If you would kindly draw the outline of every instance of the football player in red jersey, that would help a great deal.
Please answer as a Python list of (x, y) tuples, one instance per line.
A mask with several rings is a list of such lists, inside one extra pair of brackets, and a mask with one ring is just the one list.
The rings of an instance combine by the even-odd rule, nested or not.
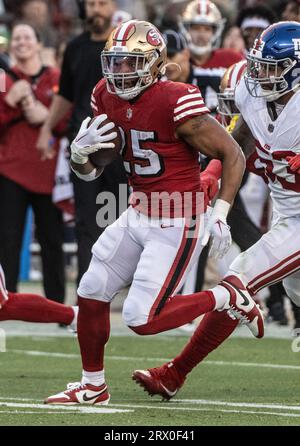
[[(262, 336), (263, 323), (260, 311), (250, 296), (243, 298), (234, 292), (221, 301), (218, 296), (208, 292), (182, 296), (176, 294), (190, 269), (198, 257), (203, 246), (212, 238), (212, 253), (218, 256), (224, 254), (230, 246), (231, 239), (226, 217), (244, 172), (245, 160), (240, 148), (215, 119), (210, 117), (197, 87), (187, 84), (159, 81), (166, 64), (166, 46), (161, 34), (150, 22), (132, 20), (116, 28), (108, 40), (102, 55), (104, 80), (100, 81), (93, 92), (92, 105), (97, 117), (89, 127), (89, 119), (84, 121), (78, 134), (71, 146), (71, 167), (82, 180), (92, 180), (101, 172), (89, 161), (88, 154), (112, 146), (117, 133), (113, 131), (115, 124), (123, 129), (125, 143), (122, 154), (133, 193), (130, 206), (119, 219), (105, 230), (93, 247), (93, 255), (89, 268), (81, 280), (78, 290), (79, 313), (78, 322), (78, 334), (83, 366), (82, 382), (70, 384), (65, 391), (49, 397), (45, 402), (49, 404), (107, 404), (110, 398), (105, 381), (103, 360), (105, 345), (109, 337), (109, 306), (114, 296), (125, 285), (131, 284), (123, 309), (123, 319), (132, 330), (141, 335), (153, 334), (177, 327), (204, 313), (217, 309), (232, 308), (238, 318), (247, 318), (248, 328), (257, 336)], [(197, 206), (200, 189), (198, 155), (200, 151), (222, 161), (223, 173), (219, 197), (207, 222)], [(107, 124), (106, 115), (113, 121)], [(186, 194), (190, 198), (185, 202)]]
[(221, 78), (228, 67), (244, 58), (243, 55), (231, 49), (219, 48), (221, 36), (224, 26), (226, 20), (222, 18), (220, 11), (214, 3), (208, 0), (192, 0), (186, 7), (180, 19), (180, 28), (182, 33), (186, 36), (191, 54), (191, 63), (193, 67), (188, 82), (198, 85), (207, 107), (212, 111), (216, 111), (217, 103), (217, 95), (219, 89)]

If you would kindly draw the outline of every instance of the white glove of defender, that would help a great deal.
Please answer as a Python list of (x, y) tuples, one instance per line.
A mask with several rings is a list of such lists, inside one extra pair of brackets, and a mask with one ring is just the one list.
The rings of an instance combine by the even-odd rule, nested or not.
[(107, 119), (107, 114), (101, 114), (95, 118), (91, 125), (88, 128), (88, 123), (92, 120), (88, 116), (82, 123), (78, 133), (71, 145), (71, 159), (74, 163), (81, 164), (85, 164), (88, 160), (88, 155), (102, 149), (110, 148), (111, 149), (115, 148), (115, 144), (109, 141), (114, 140), (117, 136), (117, 132), (106, 133), (114, 128), (115, 124), (112, 122), (106, 123), (103, 127), (97, 128), (101, 123)]
[(209, 254), (209, 256), (215, 259), (220, 259), (226, 254), (230, 247), (232, 242), (230, 228), (227, 224), (226, 220), (228, 212), (230, 208), (230, 204), (223, 200), (218, 199), (215, 204), (215, 205), (206, 225), (203, 238), (201, 242), (202, 246), (206, 246), (210, 238), (212, 239)]

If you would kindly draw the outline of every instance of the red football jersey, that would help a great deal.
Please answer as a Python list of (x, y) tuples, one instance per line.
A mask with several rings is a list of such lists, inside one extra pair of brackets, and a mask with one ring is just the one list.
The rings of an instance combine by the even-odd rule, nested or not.
[[(6, 93), (0, 94), (0, 130), (1, 134), (0, 143), (0, 174), (19, 184), (24, 188), (35, 193), (46, 194), (51, 194), (54, 186), (54, 179), (57, 160), (57, 155), (52, 159), (41, 161), (41, 157), (39, 152), (36, 148), (36, 144), (39, 134), (40, 125), (30, 125), (25, 118), (20, 104), (14, 108), (9, 106), (4, 100), (5, 96), (14, 83), (14, 79), (8, 74), (6, 74)], [(50, 107), (52, 99), (57, 90), (60, 73), (56, 68), (46, 67), (40, 72), (39, 76), (32, 78), (27, 76), (16, 67), (11, 68), (19, 80), (20, 78), (30, 83), (34, 97), (47, 107)], [(67, 122), (65, 118), (58, 125), (55, 130), (58, 132), (63, 131), (66, 127)], [(55, 140), (54, 148), (58, 150), (58, 140)]]
[[(200, 192), (199, 163), (199, 153), (190, 146), (184, 140), (176, 138), (175, 133), (177, 127), (193, 117), (204, 114), (209, 112), (204, 103), (199, 88), (192, 85), (169, 81), (165, 82), (158, 81), (132, 101), (125, 101), (107, 91), (105, 80), (101, 80), (94, 89), (91, 104), (95, 115), (106, 113), (111, 121), (124, 130), (126, 143), (122, 154), (125, 168), (129, 178), (129, 182), (133, 189), (133, 196), (137, 197), (142, 211), (152, 215), (164, 215), (164, 207), (161, 203), (159, 193), (173, 194), (178, 192), (183, 200), (189, 201), (188, 196), (192, 196), (189, 206), (189, 211), (187, 211), (187, 201), (184, 202), (185, 212), (195, 214), (197, 201), (196, 194)], [(170, 202), (170, 216), (181, 216), (177, 199), (177, 203)], [(142, 197), (146, 197), (144, 203)]]

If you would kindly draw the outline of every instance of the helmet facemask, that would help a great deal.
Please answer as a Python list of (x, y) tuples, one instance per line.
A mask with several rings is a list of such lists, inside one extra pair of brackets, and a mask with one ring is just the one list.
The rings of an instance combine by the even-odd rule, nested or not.
[(238, 116), (241, 114), (235, 104), (234, 95), (234, 90), (227, 88), (222, 92), (217, 94), (218, 100), (218, 113), (221, 115), (222, 123), (227, 125), (228, 121), (229, 120), (236, 116)]
[[(181, 31), (186, 37), (190, 51), (196, 57), (209, 53), (220, 46), (220, 41), (226, 20), (222, 16), (217, 6), (211, 0), (194, 0), (188, 3), (179, 20)], [(199, 42), (196, 34), (198, 29), (193, 29), (193, 27), (198, 25), (210, 27), (212, 31), (212, 35), (209, 41), (205, 43), (201, 44), (201, 38), (199, 38)]]
[[(193, 55), (197, 56), (201, 56), (205, 54), (209, 53), (220, 46), (220, 41), (224, 26), (223, 22), (216, 24), (212, 24), (206, 21), (201, 22), (182, 22), (180, 25), (181, 31), (185, 36), (188, 42), (188, 47)], [(192, 27), (194, 25), (200, 25), (211, 26), (213, 31), (213, 35), (208, 44), (204, 45), (200, 45), (195, 42), (193, 38), (193, 34)]]
[(103, 74), (107, 81), (107, 87), (109, 92), (117, 95), (123, 99), (128, 100), (132, 99), (142, 92), (146, 88), (150, 86), (154, 82), (153, 71), (153, 67), (159, 56), (158, 52), (154, 50), (146, 53), (141, 53), (127, 52), (123, 51), (103, 51), (101, 57)]
[(289, 84), (286, 78), (290, 71), (295, 65), (296, 61), (289, 58), (277, 59), (271, 59), (259, 57), (256, 53), (258, 51), (252, 50), (247, 58), (247, 69), (245, 75), (245, 81), (247, 89), (252, 97), (263, 98), (269, 102), (274, 101), (289, 92), (294, 90), (300, 87), (298, 83), (290, 89)]

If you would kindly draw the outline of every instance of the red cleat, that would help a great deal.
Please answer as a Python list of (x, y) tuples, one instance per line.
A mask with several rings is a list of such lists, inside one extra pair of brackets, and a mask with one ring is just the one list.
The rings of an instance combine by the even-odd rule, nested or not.
[(174, 366), (172, 362), (171, 362), (163, 365), (163, 366), (146, 370), (136, 370), (133, 372), (132, 379), (134, 380), (149, 393), (150, 396), (157, 395), (155, 394), (161, 395), (164, 400), (169, 400), (174, 397), (180, 388), (184, 384), (185, 379), (180, 377)]
[(264, 316), (259, 306), (255, 302), (241, 280), (236, 276), (226, 276), (219, 284), (228, 290), (230, 295), (229, 302), (229, 311), (236, 319), (240, 320), (241, 323), (246, 325), (255, 337), (260, 338), (264, 337)]
[(74, 383), (69, 383), (66, 390), (62, 392), (52, 396), (48, 397), (44, 402), (45, 404), (68, 405), (86, 404), (87, 405), (107, 405), (109, 401), (110, 397), (105, 383), (100, 386), (95, 386), (91, 384), (82, 384), (79, 382)]

